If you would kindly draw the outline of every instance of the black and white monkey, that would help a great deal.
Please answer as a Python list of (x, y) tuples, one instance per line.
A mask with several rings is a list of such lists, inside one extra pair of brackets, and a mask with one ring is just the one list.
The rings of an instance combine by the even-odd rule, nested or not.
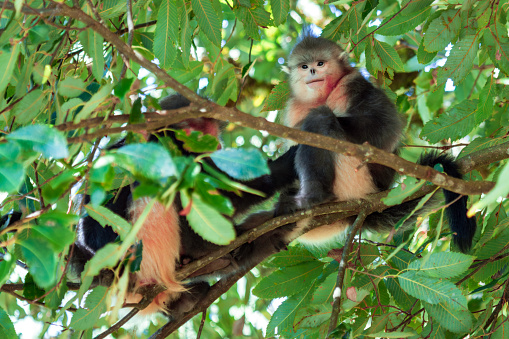
[[(285, 122), (287, 126), (358, 144), (367, 143), (388, 152), (396, 153), (402, 133), (402, 124), (396, 108), (383, 91), (366, 80), (357, 69), (350, 65), (347, 54), (335, 43), (326, 39), (305, 34), (292, 50), (288, 60), (288, 68), (291, 97), (285, 109)], [(301, 144), (291, 147), (290, 151), (295, 154), (294, 168), (298, 176), (298, 188), (288, 191), (281, 196), (277, 214), (284, 214), (335, 199), (340, 201), (363, 198), (369, 194), (387, 190), (394, 182), (395, 170), (374, 163), (365, 165), (357, 158)], [(451, 205), (445, 209), (451, 229), (455, 233), (454, 241), (462, 251), (467, 251), (471, 246), (476, 227), (475, 218), (467, 218), (466, 197), (461, 197), (456, 193), (445, 191), (446, 203)], [(318, 244), (335, 239), (354, 219), (344, 219), (330, 225), (322, 226), (306, 232), (308, 221), (302, 221), (290, 227), (286, 238), (290, 240), (300, 235), (299, 241), (305, 244)], [(398, 219), (410, 212), (417, 202), (410, 202), (368, 216), (364, 223), (364, 227), (375, 230), (390, 229)], [(440, 163), (449, 176), (461, 177), (457, 167), (449, 156), (430, 154), (420, 158), (420, 164), (431, 166)]]
[[(167, 312), (172, 302), (187, 304), (179, 309), (192, 307), (190, 302), (175, 301), (181, 296), (192, 299), (196, 297), (184, 292), (190, 289), (199, 296), (203, 291), (203, 287), (196, 288), (191, 285), (186, 286), (174, 276), (180, 262), (186, 262), (200, 258), (216, 249), (219, 246), (206, 241), (193, 231), (189, 225), (185, 216), (178, 215), (183, 208), (178, 194), (174, 203), (168, 209), (156, 201), (137, 236), (143, 243), (140, 270), (134, 274), (135, 290), (146, 285), (162, 285), (166, 287), (143, 312), (144, 315), (159, 311)], [(230, 199), (235, 209), (235, 214), (242, 213), (251, 207), (272, 196), (275, 192), (288, 185), (295, 175), (288, 176), (287, 168), (291, 166), (293, 156), (289, 153), (274, 162), (268, 162), (272, 173), (244, 183), (248, 186), (264, 193), (265, 197), (244, 193), (241, 197), (231, 192), (219, 191)], [(71, 268), (77, 276), (82, 272), (87, 261), (91, 259), (97, 251), (107, 244), (116, 240), (117, 235), (111, 227), (103, 227), (95, 220), (88, 216), (82, 218), (77, 226), (77, 238), (71, 259)], [(145, 208), (148, 200), (144, 198), (132, 201), (131, 186), (125, 186), (117, 192), (116, 197), (105, 204), (108, 209), (134, 223)], [(199, 131), (216, 136), (220, 133), (220, 122), (213, 119), (203, 118), (185, 120), (167, 127), (174, 130), (182, 129)], [(162, 109), (169, 110), (184, 107), (190, 104), (186, 98), (177, 94), (165, 98), (160, 103)], [(213, 271), (231, 272), (242, 263), (232, 263), (227, 260), (219, 260), (214, 263)], [(184, 155), (191, 155), (182, 146), (181, 142), (176, 139), (173, 132), (165, 130), (166, 135), (170, 137)], [(250, 249), (232, 259), (242, 261), (252, 253)], [(136, 302), (141, 299), (141, 295), (134, 294), (128, 298), (128, 302)], [(157, 135), (151, 135), (149, 141), (157, 142)], [(112, 147), (117, 148), (123, 146), (122, 142)], [(246, 229), (238, 228), (237, 234)], [(211, 161), (208, 165), (215, 166)]]

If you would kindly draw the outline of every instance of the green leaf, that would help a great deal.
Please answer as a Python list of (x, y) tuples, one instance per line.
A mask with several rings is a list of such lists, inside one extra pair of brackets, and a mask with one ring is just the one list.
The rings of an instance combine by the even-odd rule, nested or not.
[(297, 245), (290, 247), (287, 251), (282, 251), (269, 257), (266, 261), (263, 262), (263, 265), (267, 267), (273, 267), (275, 268), (292, 266), (306, 262), (317, 260), (306, 248), (302, 246)]
[(238, 82), (235, 76), (234, 66), (229, 63), (225, 62), (221, 59), (219, 59), (214, 70), (214, 75), (207, 88), (207, 94), (219, 105), (226, 105), (229, 99), (236, 102), (238, 90)]
[(284, 81), (277, 84), (271, 91), (264, 105), (262, 111), (266, 111), (281, 110), (285, 108), (287, 102), (290, 97), (290, 89), (287, 81)]
[(236, 236), (232, 223), (224, 217), (215, 209), (203, 202), (199, 195), (195, 193), (193, 193), (190, 198), (187, 194), (181, 194), (182, 204), (185, 209), (191, 202), (191, 209), (187, 217), (188, 222), (195, 232), (200, 235), (203, 239), (219, 245), (228, 245)]
[(403, 72), (404, 70), (403, 64), (398, 54), (394, 48), (390, 45), (388, 43), (373, 39), (374, 43), (374, 49), (377, 55), (380, 59), (384, 68), (390, 68), (399, 71)]
[(123, 146), (116, 151), (115, 158), (118, 159), (117, 164), (135, 175), (154, 180), (158, 180), (178, 175), (176, 166), (167, 150), (161, 145), (153, 143), (147, 143), (145, 144), (134, 144)]
[(454, 42), (461, 28), (461, 10), (457, 9), (447, 9), (449, 10), (442, 11), (439, 17), (433, 20), (428, 27), (422, 40), (426, 51), (431, 52), (442, 51), (450, 42)]
[(86, 308), (81, 308), (76, 311), (73, 316), (71, 320), (70, 327), (76, 330), (85, 330), (94, 327), (99, 319), (102, 313), (106, 312), (106, 296), (108, 291), (106, 287), (102, 286), (97, 286), (99, 287), (94, 288), (91, 293), (87, 296), (85, 304)]
[(394, 278), (386, 278), (384, 281), (387, 288), (390, 293), (393, 297), (396, 303), (403, 309), (408, 310), (415, 304), (416, 298), (406, 293), (402, 288), (400, 284), (398, 279)]
[(463, 157), (471, 154), (475, 152), (495, 146), (504, 142), (505, 142), (505, 137), (503, 138), (491, 138), (477, 137), (469, 143), (466, 147), (462, 149), (461, 153), (458, 155), (457, 159), (461, 159)]
[(413, 337), (417, 335), (417, 333), (416, 332), (409, 329), (410, 330), (408, 330), (404, 332), (399, 331), (391, 332), (386, 332), (384, 331), (378, 332), (371, 334), (366, 334), (364, 335), (368, 337), (383, 338), (404, 338)]
[(491, 76), (487, 81), (484, 87), (481, 91), (479, 95), (479, 99), (477, 109), (477, 113), (475, 116), (475, 123), (478, 125), (485, 120), (490, 118), (493, 112), (494, 98), (497, 93), (497, 89), (495, 79), (492, 73)]
[(65, 295), (68, 290), (67, 284), (66, 283), (66, 279), (64, 279), (60, 284), (60, 285), (50, 292), (45, 298), (45, 305), (49, 308), (53, 310), (55, 310), (60, 306)]
[(294, 295), (303, 290), (307, 287), (313, 284), (314, 281), (322, 272), (324, 264), (318, 261), (312, 261), (288, 267), (284, 268), (286, 269), (276, 271), (261, 280), (253, 290), (253, 294), (261, 298), (268, 299)]
[(10, 113), (10, 117), (16, 117), (16, 123), (21, 124), (27, 124), (30, 122), (40, 114), (42, 108), (46, 103), (48, 99), (48, 93), (44, 92), (40, 89), (35, 89), (23, 97), (24, 98), (15, 105)]
[(432, 253), (427, 260), (421, 259), (413, 261), (409, 266), (409, 270), (418, 270), (419, 274), (424, 274), (431, 277), (440, 278), (451, 278), (459, 276), (468, 270), (474, 259), (474, 257), (462, 253), (454, 252), (440, 252), (438, 253)]
[[(25, 177), (25, 170), (22, 164), (2, 159), (3, 160), (0, 166), (0, 192), (6, 192), (11, 193), (17, 191), (22, 183)], [(0, 145), (1, 148), (4, 145)]]
[(154, 54), (158, 59), (162, 68), (167, 69), (171, 67), (177, 55), (178, 35), (178, 15), (176, 3), (174, 0), (162, 0), (158, 12), (157, 19), (157, 23), (155, 31), (154, 44)]
[(506, 26), (494, 21), (486, 30), (484, 33), (483, 38), (484, 43), (487, 48), (490, 58), (495, 66), (499, 68), (506, 76), (509, 76), (509, 39)]
[(10, 274), (11, 274), (15, 267), (16, 261), (11, 253), (2, 251), (2, 259), (0, 262), (0, 285), (2, 285), (10, 278)]
[(400, 35), (412, 30), (428, 18), (431, 10), (430, 4), (434, 1), (432, 0), (411, 0), (409, 1), (405, 1), (402, 5), (403, 9), (393, 18), (391, 17), (387, 18), (387, 22), (382, 22), (382, 23), (376, 33), (383, 35), (390, 35), (388, 36)]
[(473, 62), (479, 49), (479, 43), (476, 35), (467, 35), (455, 44), (444, 66), (438, 70), (438, 85), (443, 85), (449, 77), (454, 81), (455, 85), (459, 84), (473, 69)]
[(131, 228), (131, 224), (123, 218), (109, 209), (102, 206), (96, 206), (88, 204), (84, 206), (87, 211), (88, 215), (98, 222), (104, 227), (111, 226), (116, 233), (120, 235), (123, 240)]
[(8, 138), (6, 139), (16, 141), (23, 149), (38, 151), (36, 152), (41, 152), (44, 157), (48, 158), (52, 157), (56, 159), (59, 159), (68, 157), (67, 141), (62, 132), (58, 131), (58, 130), (47, 125), (30, 125), (18, 129), (5, 137)]
[[(71, 245), (75, 237), (75, 233), (65, 226), (59, 224), (51, 226), (39, 225), (33, 228), (32, 232), (37, 235), (37, 237), (47, 243), (52, 249), (56, 253), (62, 253), (66, 246)], [(74, 218), (76, 223), (79, 218)]]
[(419, 180), (415, 178), (411, 177), (406, 177), (401, 184), (391, 190), (387, 196), (387, 197), (380, 199), (384, 204), (388, 206), (398, 205), (402, 203), (404, 199), (408, 197), (414, 193), (420, 190), (421, 188), (426, 182), (425, 180)]
[(322, 32), (321, 36), (325, 38), (333, 41), (337, 41), (341, 38), (344, 33), (348, 32), (350, 28), (349, 24), (348, 15), (344, 14), (336, 18), (326, 25)]
[(472, 324), (472, 315), (467, 308), (454, 309), (454, 308), (447, 307), (447, 305), (441, 303), (432, 305), (423, 301), (423, 305), (426, 311), (433, 319), (433, 321), (439, 324), (448, 330), (454, 333), (471, 333)]
[(191, 131), (189, 134), (188, 131), (182, 130), (175, 130), (175, 137), (184, 143), (183, 146), (185, 150), (196, 153), (200, 153), (213, 152), (217, 150), (219, 146), (219, 140), (214, 136), (209, 134), (205, 134), (199, 131)]
[(424, 45), (424, 39), (421, 39), (418, 49), (417, 54), (417, 58), (419, 63), (423, 64), (427, 64), (431, 62), (435, 57), (438, 53), (436, 52), (431, 53), (426, 51)]
[(189, 68), (175, 68), (177, 62), (173, 65), (172, 69), (169, 70), (168, 74), (172, 76), (175, 80), (183, 84), (184, 84), (190, 81), (196, 80), (201, 74), (203, 70), (204, 64), (199, 61), (189, 61)]
[(17, 334), (16, 333), (14, 326), (8, 315), (4, 310), (4, 309), (0, 308), (0, 336), (1, 338), (10, 339), (15, 339), (19, 338)]
[(109, 83), (100, 88), (100, 90), (93, 94), (91, 98), (86, 102), (80, 112), (76, 115), (74, 119), (74, 123), (78, 123), (82, 120), (88, 118), (93, 112), (97, 108), (102, 104), (108, 101), (105, 99), (110, 95), (113, 89), (113, 84)]
[(197, 20), (199, 27), (207, 37), (213, 44), (217, 46), (221, 46), (221, 20), (217, 13), (213, 7), (210, 0), (191, 0), (192, 8)]
[(274, 26), (278, 26), (285, 23), (287, 19), (290, 8), (290, 4), (289, 0), (270, 0), (270, 4), (272, 11), (272, 12), (274, 19)]
[(266, 337), (270, 337), (275, 336), (277, 327), (278, 333), (280, 333), (288, 329), (292, 329), (296, 313), (300, 308), (307, 306), (307, 303), (314, 289), (313, 285), (308, 285), (307, 288), (308, 288), (305, 292), (287, 299), (283, 302), (273, 314), (267, 326), (266, 331)]
[(0, 93), (3, 94), (5, 90), (10, 83), (14, 68), (18, 59), (21, 44), (17, 43), (11, 47), (3, 46), (0, 50)]
[(217, 167), (235, 179), (246, 180), (250, 180), (265, 174), (271, 174), (266, 161), (258, 150), (254, 149), (222, 149), (211, 154), (211, 157)]
[(104, 73), (105, 61), (103, 53), (103, 48), (104, 38), (98, 33), (89, 28), (81, 32), (79, 36), (80, 41), (86, 53), (93, 59), (92, 68), (92, 72), (96, 80), (100, 83), (103, 78)]
[(130, 91), (131, 86), (135, 79), (133, 78), (123, 78), (115, 85), (114, 89), (114, 93), (118, 98), (123, 99), (125, 95)]
[(48, 288), (54, 285), (56, 281), (56, 271), (58, 263), (57, 260), (56, 255), (50, 246), (45, 242), (33, 237), (19, 242), (19, 246), (29, 268), (29, 270), (38, 286), (44, 288)]
[(58, 83), (58, 90), (60, 95), (72, 98), (75, 97), (79, 96), (82, 92), (86, 91), (86, 85), (84, 81), (79, 78), (68, 77)]
[(423, 277), (413, 271), (408, 271), (398, 276), (399, 283), (405, 292), (421, 300), (431, 304), (436, 304), (440, 303), (451, 309), (467, 309), (467, 303), (466, 299), (458, 288), (454, 284), (447, 280)]
[(180, 30), (181, 35), (180, 38), (181, 44), (182, 56), (181, 61), (182, 59), (183, 64), (186, 68), (189, 67), (190, 58), (187, 56), (191, 56), (191, 50), (193, 33), (197, 26), (196, 20), (189, 20), (188, 11), (184, 9), (181, 16), (181, 23), (180, 27), (181, 31)]
[(200, 173), (197, 178), (195, 182), (195, 193), (199, 195), (202, 200), (207, 204), (214, 207), (218, 212), (225, 215), (232, 216), (235, 210), (230, 200), (219, 193), (216, 188), (210, 182), (205, 179), (206, 175)]
[(420, 136), (428, 140), (432, 143), (437, 143), (442, 140), (450, 139), (453, 141), (465, 136), (476, 126), (475, 121), (475, 117), (477, 110), (477, 100), (465, 100), (452, 108), (438, 117), (426, 123), (421, 132)]
[(264, 8), (263, 1), (257, 0), (253, 0), (251, 3), (251, 7), (239, 6), (234, 8), (234, 12), (237, 18), (243, 23), (246, 33), (253, 39), (258, 41), (262, 38), (259, 33), (259, 27), (266, 28), (273, 23), (270, 18), (270, 14)]

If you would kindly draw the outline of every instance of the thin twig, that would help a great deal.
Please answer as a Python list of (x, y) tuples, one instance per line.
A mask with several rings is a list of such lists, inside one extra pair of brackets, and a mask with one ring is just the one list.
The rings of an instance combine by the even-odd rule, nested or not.
[(328, 337), (330, 336), (336, 327), (339, 316), (341, 305), (341, 297), (343, 286), (344, 279), (347, 266), (347, 262), (355, 236), (360, 229), (367, 215), (366, 210), (361, 210), (354, 223), (349, 226), (347, 232), (348, 236), (344, 246), (339, 266), (339, 270), (337, 278), (336, 286), (334, 290), (333, 301), (333, 306), (332, 310), (329, 324)]

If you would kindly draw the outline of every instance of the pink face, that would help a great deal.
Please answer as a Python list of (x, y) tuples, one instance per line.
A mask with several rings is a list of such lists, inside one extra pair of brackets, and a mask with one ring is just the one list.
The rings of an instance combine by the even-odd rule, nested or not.
[(338, 63), (334, 61), (317, 60), (309, 63), (300, 64), (291, 70), (290, 81), (295, 98), (299, 101), (307, 102), (311, 101), (315, 101), (319, 104), (323, 104), (323, 102), (338, 82), (343, 72), (342, 71)]

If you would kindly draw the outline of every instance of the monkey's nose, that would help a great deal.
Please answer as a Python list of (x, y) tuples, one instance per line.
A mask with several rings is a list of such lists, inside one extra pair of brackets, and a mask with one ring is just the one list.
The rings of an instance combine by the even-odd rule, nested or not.
[(315, 74), (316, 72), (312, 67), (310, 70), (311, 74)]

